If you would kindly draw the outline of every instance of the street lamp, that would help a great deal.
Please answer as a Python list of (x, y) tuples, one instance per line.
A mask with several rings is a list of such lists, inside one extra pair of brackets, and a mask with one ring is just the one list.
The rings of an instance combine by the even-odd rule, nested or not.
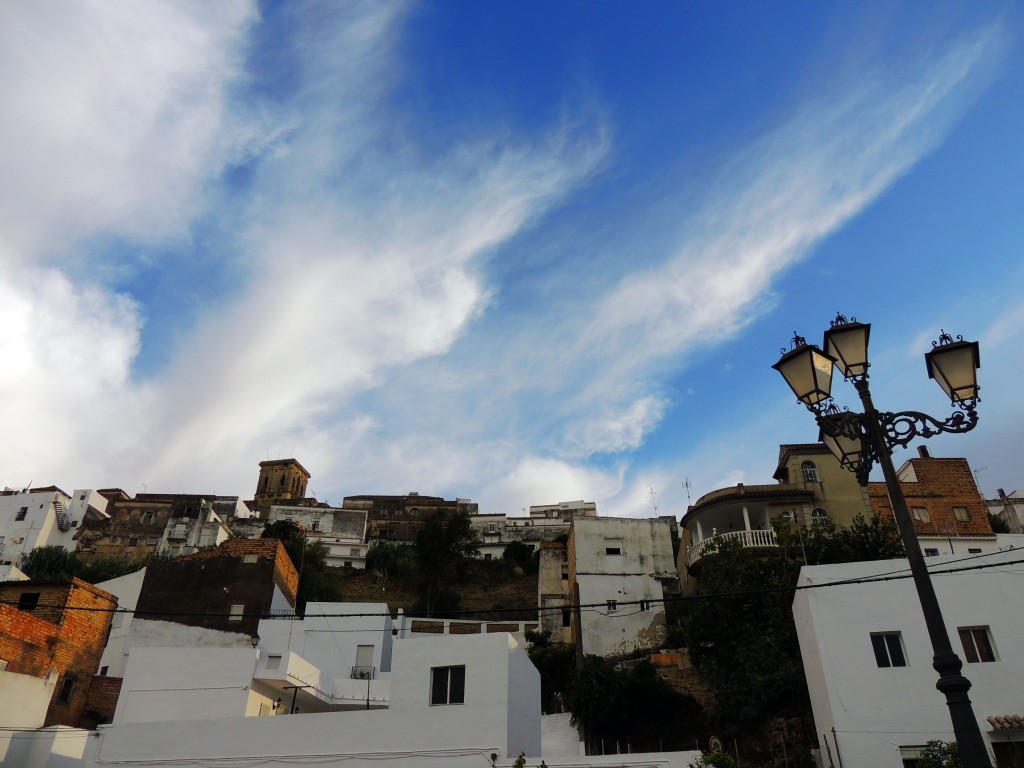
[[(933, 650), (933, 666), (940, 676), (935, 687), (945, 695), (959, 752), (965, 768), (991, 768), (991, 761), (968, 695), (971, 684), (961, 672), (962, 663), (952, 647), (903, 492), (890, 455), (895, 446), (905, 447), (914, 437), (928, 438), (938, 434), (967, 432), (977, 425), (976, 405), (979, 399), (976, 371), (980, 366), (979, 345), (942, 332), (925, 357), (929, 377), (936, 379), (956, 409), (944, 422), (920, 412), (880, 412), (875, 409), (868, 386), (868, 344), (870, 325), (838, 315), (824, 335), (823, 351), (795, 333), (790, 348), (773, 367), (781, 373), (798, 399), (813, 413), (820, 429), (819, 437), (843, 466), (854, 472), (861, 486), (866, 486), (871, 469), (876, 463), (881, 466), (897, 525), (904, 545)], [(830, 393), (833, 364), (855, 386), (863, 404), (863, 414), (837, 409)]]

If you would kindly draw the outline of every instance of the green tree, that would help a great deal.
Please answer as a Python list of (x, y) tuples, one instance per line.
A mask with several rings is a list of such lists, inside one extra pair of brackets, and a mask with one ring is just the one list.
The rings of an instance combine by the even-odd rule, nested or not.
[[(806, 689), (791, 607), (794, 594), (786, 589), (796, 584), (800, 563), (789, 558), (764, 556), (729, 541), (702, 557), (699, 578), (700, 597), (690, 603), (685, 620), (685, 634), (690, 656), (702, 678), (715, 693), (716, 703), (714, 713), (717, 730), (730, 735), (735, 734), (753, 721), (796, 709), (804, 700)], [(783, 592), (770, 591), (782, 587)]]
[(148, 561), (133, 560), (126, 557), (102, 557), (84, 561), (75, 552), (70, 552), (59, 546), (35, 547), (23, 560), (19, 568), (35, 580), (61, 582), (76, 577), (93, 584), (122, 576), (139, 570), (145, 566)]
[(429, 615), (446, 606), (443, 602), (453, 605), (450, 586), (461, 575), (466, 560), (479, 554), (479, 539), (471, 524), (468, 513), (442, 508), (426, 518), (417, 532), (415, 542), (418, 570), (418, 577), (422, 609)]
[(586, 655), (567, 698), (572, 715), (572, 723), (583, 728), (589, 743), (594, 746), (616, 742), (632, 751), (671, 749), (690, 743), (702, 720), (702, 710), (698, 703), (690, 697), (678, 693), (658, 675), (652, 664), (645, 660), (621, 670), (611, 662), (595, 655)]
[(384, 573), (389, 576), (401, 579), (409, 578), (415, 575), (417, 571), (417, 557), (415, 547), (410, 544), (377, 540), (371, 545), (367, 553), (366, 562), (366, 568), (371, 571)]
[(928, 741), (919, 757), (916, 768), (962, 768), (962, 763), (955, 743), (949, 743), (939, 740)]
[(81, 573), (82, 565), (76, 553), (67, 551), (62, 546), (46, 546), (35, 548), (28, 553), (19, 566), (22, 571), (33, 579), (41, 581), (67, 581)]
[(539, 566), (539, 550), (535, 551), (528, 545), (518, 541), (513, 541), (508, 544), (503, 551), (502, 558), (505, 561), (514, 563), (520, 566), (525, 574), (532, 574), (537, 573)]
[(339, 578), (326, 563), (327, 551), (321, 542), (310, 542), (303, 527), (293, 521), (280, 520), (265, 525), (260, 538), (274, 538), (281, 541), (299, 574), (299, 583), (296, 601), (296, 610), (300, 615), (304, 615), (306, 604), (310, 601), (335, 602), (343, 599)]
[(574, 645), (552, 642), (549, 634), (545, 632), (534, 632), (526, 631), (526, 638), (529, 643), (528, 655), (540, 674), (541, 680), (541, 695), (542, 713), (551, 714), (560, 711), (555, 701), (556, 694), (560, 695), (563, 705), (568, 701), (575, 679), (575, 668), (576, 658)]
[(990, 512), (989, 511), (988, 517), (993, 533), (1010, 533), (1010, 528), (1003, 518)]

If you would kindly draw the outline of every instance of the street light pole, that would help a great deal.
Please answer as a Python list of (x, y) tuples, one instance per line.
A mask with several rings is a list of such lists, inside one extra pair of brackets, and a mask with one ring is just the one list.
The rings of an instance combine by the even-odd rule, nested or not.
[[(904, 545), (933, 650), (933, 668), (940, 674), (936, 687), (945, 696), (961, 761), (966, 768), (991, 768), (991, 761), (968, 695), (971, 683), (961, 672), (963, 664), (952, 647), (900, 482), (890, 455), (895, 445), (905, 447), (913, 438), (970, 431), (976, 424), (978, 343), (955, 340), (943, 332), (926, 359), (929, 376), (936, 379), (958, 410), (943, 422), (920, 412), (881, 413), (875, 408), (869, 388), (867, 350), (870, 326), (839, 315), (825, 335), (825, 352), (795, 334), (792, 346), (775, 365), (799, 399), (814, 415), (821, 430), (820, 438), (843, 465), (855, 473), (861, 486), (866, 486), (872, 465), (877, 462), (882, 469), (896, 522)], [(845, 379), (852, 380), (863, 404), (863, 414), (836, 409), (830, 394), (833, 365), (839, 367)]]
[(902, 539), (923, 613), (933, 652), (933, 667), (940, 675), (935, 687), (945, 695), (960, 756), (966, 768), (990, 768), (991, 762), (968, 693), (972, 683), (961, 673), (962, 663), (952, 647), (948, 633), (899, 479), (892, 461), (890, 450), (886, 447), (881, 425), (872, 401), (867, 379), (863, 378), (854, 383), (863, 404), (865, 420), (873, 438), (898, 528)]

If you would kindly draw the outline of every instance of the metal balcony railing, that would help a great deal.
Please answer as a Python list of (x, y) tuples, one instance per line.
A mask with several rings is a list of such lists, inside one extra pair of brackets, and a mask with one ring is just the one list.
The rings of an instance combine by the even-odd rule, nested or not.
[(351, 679), (370, 680), (374, 678), (375, 668), (374, 666), (353, 666), (351, 669)]

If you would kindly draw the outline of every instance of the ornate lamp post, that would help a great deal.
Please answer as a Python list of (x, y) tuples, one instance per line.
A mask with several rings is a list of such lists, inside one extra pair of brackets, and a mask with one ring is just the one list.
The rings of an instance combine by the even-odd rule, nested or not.
[[(971, 684), (961, 672), (962, 663), (952, 646), (891, 456), (894, 446), (904, 447), (916, 437), (928, 438), (944, 432), (955, 433), (967, 432), (977, 425), (978, 390), (976, 370), (980, 365), (978, 344), (942, 333), (925, 357), (929, 377), (936, 379), (956, 409), (944, 422), (914, 410), (895, 413), (876, 411), (868, 385), (868, 344), (870, 325), (838, 315), (824, 335), (823, 351), (795, 334), (790, 348), (773, 367), (781, 373), (799, 400), (814, 414), (820, 429), (820, 438), (841, 463), (856, 474), (859, 483), (866, 487), (873, 464), (881, 465), (897, 525), (904, 545), (934, 653), (933, 666), (940, 676), (935, 687), (945, 695), (959, 752), (965, 768), (991, 768), (991, 761), (968, 695)], [(855, 386), (863, 405), (863, 414), (837, 409), (830, 394), (833, 365)]]

